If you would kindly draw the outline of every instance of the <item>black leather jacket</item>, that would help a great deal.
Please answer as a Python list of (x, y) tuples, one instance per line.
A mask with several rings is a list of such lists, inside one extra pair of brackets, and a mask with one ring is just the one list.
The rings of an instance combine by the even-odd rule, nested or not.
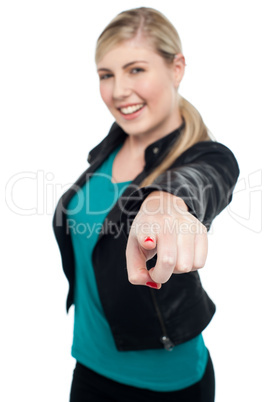
[[(171, 349), (173, 346), (189, 340), (201, 333), (210, 321), (215, 311), (215, 306), (202, 287), (198, 272), (174, 275), (158, 291), (144, 286), (136, 286), (129, 283), (127, 276), (125, 252), (130, 226), (144, 199), (151, 191), (158, 190), (167, 191), (180, 197), (185, 201), (191, 213), (195, 216), (209, 229), (211, 222), (231, 201), (233, 189), (236, 183), (239, 173), (238, 165), (234, 156), (228, 148), (218, 142), (210, 141), (200, 142), (191, 147), (180, 156), (166, 173), (160, 175), (153, 185), (138, 189), (138, 184), (159, 164), (183, 129), (184, 125), (147, 147), (145, 154), (145, 168), (134, 180), (118, 200), (106, 218), (93, 253), (93, 263), (100, 299), (117, 347), (120, 351), (160, 348)], [(69, 291), (67, 299), (67, 311), (74, 301), (74, 282), (75, 272), (73, 248), (66, 215), (68, 203), (77, 190), (79, 190), (106, 158), (127, 136), (115, 122), (104, 140), (91, 151), (88, 157), (89, 167), (60, 199), (56, 208), (53, 219), (53, 228), (61, 253), (63, 269), (69, 282)], [(155, 265), (156, 256), (148, 262), (148, 268)]]

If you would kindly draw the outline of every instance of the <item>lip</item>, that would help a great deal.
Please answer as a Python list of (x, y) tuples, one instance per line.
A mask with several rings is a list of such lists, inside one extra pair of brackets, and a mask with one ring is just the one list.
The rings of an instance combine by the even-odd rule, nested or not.
[(143, 107), (135, 112), (127, 115), (122, 113), (120, 109), (121, 108), (132, 106), (139, 105), (142, 103), (136, 103), (134, 104), (129, 104), (121, 106), (118, 109), (119, 112), (122, 117), (126, 120), (131, 120), (135, 119), (141, 115), (145, 108), (146, 104), (143, 104)]
[(138, 103), (125, 104), (118, 106), (117, 109), (126, 108), (132, 106), (134, 106), (144, 104), (144, 102), (136, 102)]

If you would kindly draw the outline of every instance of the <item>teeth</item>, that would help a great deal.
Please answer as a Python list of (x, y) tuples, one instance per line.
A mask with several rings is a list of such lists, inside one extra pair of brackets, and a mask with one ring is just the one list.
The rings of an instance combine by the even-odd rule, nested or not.
[(135, 112), (141, 109), (144, 105), (145, 104), (140, 104), (138, 105), (131, 106), (124, 108), (122, 108), (120, 109), (123, 114), (130, 114)]

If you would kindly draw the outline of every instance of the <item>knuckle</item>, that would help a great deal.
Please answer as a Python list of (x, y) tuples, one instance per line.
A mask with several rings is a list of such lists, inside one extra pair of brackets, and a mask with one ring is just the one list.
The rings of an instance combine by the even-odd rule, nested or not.
[(134, 285), (139, 283), (137, 275), (133, 274), (129, 274), (131, 275), (128, 275), (128, 279), (130, 283)]
[(162, 264), (168, 266), (173, 266), (175, 263), (174, 257), (170, 255), (164, 255), (162, 258)]
[(156, 272), (155, 274), (151, 275), (152, 279), (157, 283), (163, 284), (167, 282), (169, 280), (169, 276), (167, 276), (161, 272)]
[(183, 273), (187, 273), (191, 271), (192, 269), (192, 265), (185, 263), (181, 263), (183, 264), (179, 264), (178, 269), (179, 272)]
[(197, 261), (199, 262), (195, 262), (193, 268), (197, 270), (198, 269), (202, 269), (205, 265), (205, 261)]

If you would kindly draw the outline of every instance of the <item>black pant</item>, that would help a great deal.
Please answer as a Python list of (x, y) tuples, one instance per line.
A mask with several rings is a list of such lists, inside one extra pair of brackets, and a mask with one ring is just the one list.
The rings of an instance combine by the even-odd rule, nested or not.
[(208, 363), (203, 377), (200, 381), (193, 385), (182, 390), (171, 392), (157, 392), (125, 385), (116, 382), (100, 375), (82, 365), (77, 362), (74, 371), (70, 397), (70, 402), (146, 402), (150, 401), (157, 402), (214, 402), (215, 392), (215, 379), (212, 361), (209, 355)]

